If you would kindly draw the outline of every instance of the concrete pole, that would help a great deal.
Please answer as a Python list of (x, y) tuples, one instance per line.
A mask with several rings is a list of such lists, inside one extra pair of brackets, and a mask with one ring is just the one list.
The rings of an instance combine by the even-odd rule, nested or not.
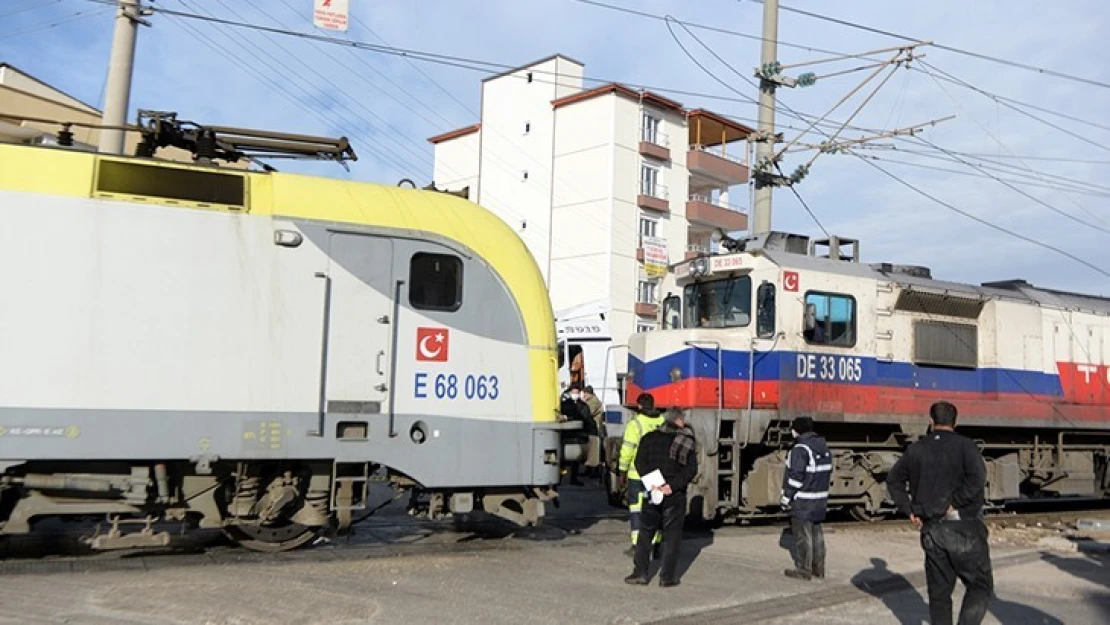
[[(756, 164), (772, 158), (775, 150), (774, 135), (775, 91), (776, 83), (761, 78), (759, 98), (758, 130), (765, 139), (756, 144)], [(778, 0), (764, 0), (761, 60), (761, 66), (777, 61), (777, 34)], [(754, 198), (752, 216), (751, 235), (757, 235), (770, 231), (772, 222), (772, 201), (773, 185), (754, 190)], [(772, 168), (768, 173), (774, 172)]]
[[(116, 18), (107, 79), (102, 125), (121, 127), (125, 125), (128, 112), (137, 32), (139, 24), (139, 0), (119, 0)], [(124, 130), (105, 129), (100, 132), (99, 152), (109, 154), (123, 154), (125, 142), (125, 134)]]

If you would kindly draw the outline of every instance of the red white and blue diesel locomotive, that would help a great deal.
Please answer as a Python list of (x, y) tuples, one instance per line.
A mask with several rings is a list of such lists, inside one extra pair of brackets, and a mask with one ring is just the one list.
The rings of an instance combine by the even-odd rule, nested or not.
[(804, 236), (774, 232), (732, 244), (730, 253), (695, 258), (673, 267), (682, 293), (668, 295), (662, 305), (663, 330), (633, 335), (629, 342), (629, 370), (625, 383), (626, 404), (642, 392), (653, 393), (657, 405), (688, 408), (701, 444), (701, 474), (691, 493), (691, 513), (706, 518), (749, 518), (776, 513), (792, 417), (811, 414), (834, 451), (834, 473), (829, 506), (848, 509), (859, 519), (873, 519), (890, 510), (883, 479), (906, 446), (927, 431), (929, 405), (942, 398), (958, 406), (960, 431), (980, 444), (988, 470), (987, 500), (996, 505), (1022, 498), (1079, 496), (1104, 497), (1110, 492), (1110, 299), (1037, 288), (1021, 280), (973, 285), (937, 281), (922, 267), (859, 263), (857, 241), (835, 238), (813, 241)]

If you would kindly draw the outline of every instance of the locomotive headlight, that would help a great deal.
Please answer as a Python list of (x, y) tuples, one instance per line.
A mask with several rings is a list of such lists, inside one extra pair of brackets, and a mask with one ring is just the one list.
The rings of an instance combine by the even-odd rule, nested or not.
[(700, 257), (692, 261), (690, 272), (693, 277), (701, 277), (708, 274), (708, 259), (704, 257)]
[(674, 367), (669, 371), (670, 378), (672, 382), (676, 382), (680, 381), (682, 377), (682, 373), (680, 367)]

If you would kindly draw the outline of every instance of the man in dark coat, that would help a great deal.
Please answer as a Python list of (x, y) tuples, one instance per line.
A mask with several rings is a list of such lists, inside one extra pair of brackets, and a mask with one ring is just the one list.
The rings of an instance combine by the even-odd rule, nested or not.
[(646, 434), (640, 439), (634, 462), (639, 476), (647, 476), (658, 469), (666, 483), (654, 489), (661, 492), (662, 500), (655, 504), (649, 494), (645, 495), (640, 520), (640, 528), (635, 549), (633, 573), (624, 579), (626, 583), (643, 585), (648, 583), (648, 566), (654, 535), (662, 527), (662, 562), (659, 577), (661, 587), (671, 587), (679, 584), (676, 571), (684, 521), (687, 510), (687, 487), (697, 474), (697, 458), (696, 443), (692, 430), (686, 427), (683, 412), (673, 408), (666, 413), (664, 425)]
[[(596, 424), (591, 415), (589, 407), (582, 397), (582, 385), (576, 382), (571, 384), (568, 394), (564, 395), (561, 404), (560, 412), (563, 421), (576, 421), (581, 423), (582, 429), (573, 436), (576, 441), (584, 445), (588, 444), (589, 436), (597, 434)], [(585, 484), (579, 479), (579, 467), (582, 462), (575, 462), (570, 465), (570, 485), (581, 486)]]
[(958, 619), (959, 625), (977, 625), (985, 618), (993, 592), (993, 579), (987, 529), (983, 520), (986, 480), (985, 465), (980, 451), (972, 440), (955, 432), (958, 410), (949, 402), (939, 401), (930, 406), (932, 432), (912, 445), (891, 469), (886, 481), (890, 496), (900, 511), (908, 516), (921, 532), (921, 544), (925, 554), (925, 571), (929, 599), (930, 621), (933, 625), (950, 625), (952, 621), (952, 593), (958, 578), (966, 588)]
[(826, 516), (828, 494), (832, 469), (831, 456), (825, 439), (815, 433), (812, 417), (799, 416), (792, 422), (792, 431), (795, 442), (789, 453), (784, 477), (781, 505), (790, 512), (794, 546), (793, 552), (794, 568), (785, 570), (786, 576), (807, 581), (814, 577), (825, 578), (825, 546), (823, 534), (823, 522)]

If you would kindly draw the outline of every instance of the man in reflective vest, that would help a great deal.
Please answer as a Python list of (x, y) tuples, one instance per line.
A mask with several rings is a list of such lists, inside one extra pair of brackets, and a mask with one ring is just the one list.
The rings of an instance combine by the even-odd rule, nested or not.
[[(622, 488), (626, 488), (629, 505), (632, 546), (625, 552), (629, 557), (634, 556), (640, 525), (640, 517), (644, 496), (644, 487), (634, 463), (640, 440), (646, 434), (660, 427), (664, 422), (664, 417), (655, 407), (654, 398), (651, 394), (643, 393), (637, 398), (638, 414), (625, 426), (618, 466)], [(656, 532), (652, 542), (658, 546), (662, 540), (662, 532)]]
[(792, 432), (796, 442), (789, 453), (783, 483), (782, 506), (791, 513), (791, 525), (794, 542), (793, 557), (795, 567), (784, 571), (786, 576), (807, 581), (814, 577), (825, 578), (825, 548), (823, 530), (832, 471), (831, 456), (825, 439), (815, 433), (812, 417), (799, 416), (792, 422)]

